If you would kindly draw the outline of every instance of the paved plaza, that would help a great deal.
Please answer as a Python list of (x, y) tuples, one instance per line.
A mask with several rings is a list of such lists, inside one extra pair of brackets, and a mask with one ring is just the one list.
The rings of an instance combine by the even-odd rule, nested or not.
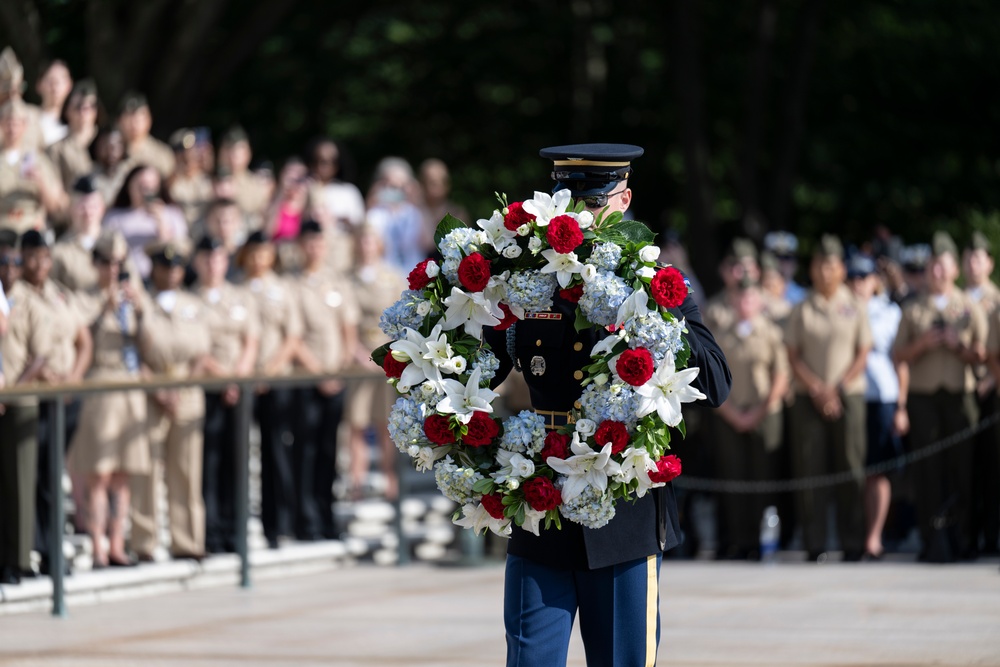
[[(501, 603), (503, 571), (500, 563), (471, 568), (420, 565), (398, 568), (356, 565), (309, 574), (257, 581), (251, 590), (223, 586), (71, 608), (68, 619), (55, 619), (40, 611), (0, 616), (0, 665), (22, 667), (141, 667), (316, 666), (358, 667), (503, 665), (504, 645)], [(901, 563), (807, 565), (796, 564), (761, 565), (666, 561), (662, 570), (661, 608), (664, 627), (658, 662), (660, 666), (737, 667), (745, 665), (878, 666), (965, 665), (1000, 666), (1000, 573), (995, 562), (940, 567)], [(569, 665), (585, 665), (579, 637), (574, 635)]]

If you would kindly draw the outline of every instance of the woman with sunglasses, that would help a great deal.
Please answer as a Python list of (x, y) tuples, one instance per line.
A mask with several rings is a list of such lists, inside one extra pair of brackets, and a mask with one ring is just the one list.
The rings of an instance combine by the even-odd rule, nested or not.
[(48, 148), (48, 154), (59, 174), (65, 189), (69, 191), (79, 178), (93, 172), (93, 162), (88, 148), (97, 135), (98, 101), (96, 87), (91, 79), (77, 82), (65, 103), (62, 114), (68, 127), (68, 134)]

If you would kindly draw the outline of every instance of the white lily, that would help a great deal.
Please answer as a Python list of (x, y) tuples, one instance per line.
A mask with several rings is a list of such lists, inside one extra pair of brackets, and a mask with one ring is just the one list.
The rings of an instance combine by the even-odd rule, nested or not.
[(428, 446), (410, 445), (407, 449), (407, 454), (414, 460), (416, 470), (423, 472), (431, 470), (436, 462), (447, 455), (452, 450), (450, 445), (434, 447)]
[(675, 371), (673, 356), (668, 354), (664, 358), (650, 379), (643, 385), (634, 390), (640, 398), (637, 415), (640, 417), (657, 412), (661, 420), (669, 426), (677, 426), (682, 419), (681, 404), (707, 398), (704, 394), (690, 385), (699, 374), (700, 369), (696, 367)]
[(497, 393), (488, 388), (480, 387), (481, 368), (475, 368), (472, 372), (466, 385), (456, 380), (447, 379), (443, 380), (445, 398), (440, 401), (437, 406), (438, 411), (445, 414), (455, 414), (457, 419), (464, 424), (468, 424), (474, 412), (479, 411), (489, 413), (493, 412), (492, 402), (498, 397)]
[(636, 497), (642, 498), (654, 485), (649, 476), (649, 472), (656, 470), (656, 464), (644, 448), (629, 447), (622, 454), (621, 473), (615, 479), (627, 484), (633, 480), (638, 480), (638, 486), (636, 490)]
[(501, 449), (497, 453), (496, 460), (501, 465), (500, 469), (490, 475), (498, 484), (503, 484), (510, 481), (518, 483), (524, 479), (534, 474), (535, 470), (533, 461), (519, 453)]
[(546, 512), (538, 510), (534, 510), (525, 504), (525, 508), (524, 521), (521, 527), (536, 536), (540, 536), (541, 522), (546, 517)]
[(607, 489), (609, 477), (616, 475), (621, 471), (620, 465), (611, 458), (611, 443), (606, 444), (599, 452), (592, 449), (579, 439), (579, 433), (574, 433), (571, 451), (575, 454), (565, 459), (548, 457), (546, 462), (552, 469), (566, 477), (561, 493), (564, 502), (569, 502), (581, 494), (589, 485), (603, 492)]
[(591, 357), (597, 357), (606, 355), (611, 353), (618, 342), (624, 338), (625, 334), (624, 329), (619, 329), (618, 334), (607, 336), (594, 345), (590, 354)]
[(487, 529), (501, 537), (509, 537), (512, 531), (510, 518), (496, 519), (492, 517), (482, 504), (478, 503), (465, 503), (462, 508), (463, 517), (453, 521), (456, 525), (466, 528), (470, 528), (477, 534), (485, 534)]
[(442, 333), (442, 327), (439, 323), (432, 330), (429, 336), (424, 337), (419, 332), (407, 327), (405, 333), (405, 338), (394, 342), (390, 346), (393, 357), (399, 361), (408, 363), (401, 375), (397, 387), (401, 385), (408, 388), (420, 384), (426, 379), (441, 381), (441, 374), (439, 368), (425, 355), (428, 351), (428, 344), (440, 345), (443, 341), (447, 345), (446, 335)]
[(499, 211), (495, 210), (493, 214), (489, 220), (481, 219), (477, 220), (477, 225), (484, 231), (488, 238), (487, 242), (491, 245), (499, 252), (512, 244), (517, 235), (515, 231), (510, 230), (505, 227), (503, 214)]
[(467, 293), (457, 287), (453, 287), (451, 295), (444, 299), (443, 303), (447, 308), (443, 325), (445, 331), (452, 330), (464, 325), (466, 332), (478, 340), (482, 340), (482, 329), (484, 325), (493, 326), (500, 323), (500, 318), (503, 314), (498, 305), (490, 301), (481, 293)]
[(580, 273), (583, 269), (585, 265), (578, 261), (578, 257), (574, 251), (566, 254), (559, 253), (554, 249), (550, 248), (541, 253), (543, 257), (547, 260), (547, 264), (541, 269), (541, 273), (555, 273), (560, 287), (566, 288), (572, 280), (574, 275)]
[(533, 198), (524, 202), (523, 210), (535, 216), (535, 223), (540, 227), (547, 227), (552, 218), (565, 214), (572, 198), (569, 189), (562, 189), (551, 195), (542, 192), (536, 191)]
[(617, 322), (620, 324), (633, 317), (640, 317), (647, 314), (650, 310), (648, 306), (649, 296), (643, 287), (639, 287), (622, 303), (618, 310), (617, 317)]

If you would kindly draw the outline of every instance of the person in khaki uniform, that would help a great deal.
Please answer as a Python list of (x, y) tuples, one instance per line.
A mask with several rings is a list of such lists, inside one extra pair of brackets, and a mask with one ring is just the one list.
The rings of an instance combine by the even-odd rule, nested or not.
[(26, 104), (15, 98), (0, 107), (0, 131), (3, 135), (0, 151), (0, 227), (12, 228), (20, 234), (29, 229), (45, 229), (47, 217), (56, 217), (66, 209), (67, 201), (56, 171), (45, 154), (29, 144), (26, 132), (28, 116)]
[[(244, 275), (243, 284), (255, 301), (261, 324), (258, 353), (255, 368), (257, 374), (272, 376), (288, 375), (300, 345), (303, 325), (295, 285), (274, 273), (276, 250), (260, 230), (250, 235), (235, 259)], [(261, 518), (265, 537), (271, 548), (277, 548), (279, 535), (293, 535), (294, 490), (295, 485), (291, 454), (297, 390), (287, 387), (264, 387), (259, 388), (255, 407), (261, 435)]]
[[(141, 391), (94, 393), (83, 398), (79, 425), (71, 444), (67, 467), (86, 479), (86, 524), (93, 541), (95, 568), (132, 565), (125, 551), (125, 532), (130, 502), (129, 476), (135, 474), (148, 475), (150, 470), (150, 449), (146, 432), (147, 414), (146, 395)], [(120, 234), (108, 232), (97, 238), (92, 254), (98, 277), (95, 284), (78, 293), (77, 302), (93, 336), (94, 360), (86, 379), (95, 382), (133, 380), (140, 377), (140, 360), (136, 340), (148, 306), (148, 297), (136, 281), (130, 281), (124, 266), (127, 256), (127, 244)], [(108, 538), (109, 548), (104, 547), (104, 536)]]
[(252, 157), (251, 145), (245, 131), (239, 127), (233, 127), (223, 135), (219, 149), (217, 182), (225, 181), (230, 191), (223, 195), (232, 199), (237, 203), (244, 217), (247, 228), (252, 231), (262, 229), (264, 218), (273, 195), (273, 180), (268, 180), (251, 171), (249, 167)]
[[(358, 308), (350, 283), (325, 265), (328, 251), (321, 226), (315, 220), (302, 223), (298, 242), (305, 263), (295, 282), (303, 320), (303, 336), (296, 356), (298, 365), (309, 373), (336, 373), (353, 362), (357, 340)], [(298, 540), (335, 539), (332, 488), (336, 473), (337, 434), (343, 411), (343, 382), (333, 379), (299, 390), (299, 414), (295, 430), (293, 455), (298, 497), (295, 533)]]
[[(720, 478), (766, 480), (774, 477), (772, 458), (782, 441), (782, 402), (788, 388), (789, 368), (781, 330), (763, 313), (763, 301), (760, 286), (745, 279), (731, 294), (734, 320), (730, 326), (716, 333), (716, 340), (725, 354), (733, 376), (733, 384), (728, 399), (717, 409), (716, 436), (718, 471)], [(742, 559), (759, 558), (759, 523), (768, 499), (762, 494), (747, 496), (729, 494), (722, 497), (723, 522), (730, 534), (727, 553), (719, 554), (721, 558)]]
[[(382, 312), (393, 304), (407, 287), (407, 282), (396, 270), (383, 260), (383, 249), (380, 234), (363, 224), (356, 232), (357, 268), (352, 277), (353, 288), (359, 308), (359, 344), (356, 349), (355, 363), (377, 372), (382, 371), (369, 357), (370, 352), (391, 340), (380, 331), (379, 322)], [(350, 475), (352, 494), (358, 496), (368, 473), (370, 462), (369, 450), (365, 437), (366, 430), (373, 427), (380, 445), (381, 467), (386, 480), (386, 496), (395, 499), (397, 492), (395, 466), (397, 452), (388, 434), (388, 413), (396, 394), (383, 378), (359, 381), (353, 388), (348, 400), (348, 412), (351, 428), (350, 453)]]
[[(150, 436), (154, 447), (160, 445), (164, 459), (171, 541), (170, 552), (173, 557), (201, 559), (204, 555), (205, 515), (201, 484), (202, 470), (203, 426), (205, 410), (204, 391), (199, 387), (186, 387), (181, 389), (156, 391), (150, 397), (148, 408)], [(144, 324), (139, 337), (141, 356), (153, 373), (167, 378), (185, 378), (201, 375), (210, 347), (210, 335), (204, 309), (199, 299), (181, 289), (186, 261), (186, 249), (182, 241), (172, 241), (153, 243), (147, 250), (153, 265), (151, 275), (153, 305), (144, 316)], [(149, 476), (133, 475), (132, 547), (141, 560), (151, 560), (157, 544), (156, 518), (155, 468), (160, 464), (154, 456), (154, 474)]]
[(783, 328), (792, 308), (792, 304), (786, 296), (786, 281), (780, 270), (779, 260), (770, 252), (766, 251), (760, 255), (761, 275), (761, 294), (763, 306), (763, 313), (774, 323)]
[(150, 166), (158, 171), (162, 179), (166, 180), (173, 174), (176, 166), (174, 154), (170, 147), (151, 136), (152, 118), (148, 103), (143, 95), (134, 92), (126, 95), (122, 102), (118, 121), (118, 125), (125, 141), (127, 155), (131, 167), (138, 165)]
[[(975, 365), (985, 362), (985, 346), (988, 328), (986, 315), (975, 301), (955, 285), (958, 274), (958, 252), (954, 241), (945, 232), (937, 232), (932, 243), (932, 259), (927, 270), (927, 290), (904, 308), (894, 347), (894, 357), (901, 379), (908, 374), (908, 383), (902, 383), (898, 407), (908, 416), (911, 447), (918, 450), (968, 427), (977, 420)], [(913, 467), (918, 518), (923, 547), (920, 557), (926, 560), (945, 561), (974, 556), (976, 547), (970, 527), (970, 513), (973, 449), (967, 445), (947, 449), (934, 457), (917, 462)], [(935, 528), (945, 528), (944, 540), (935, 540)]]
[[(210, 355), (204, 364), (207, 374), (214, 377), (245, 376), (250, 374), (255, 366), (259, 345), (260, 325), (255, 301), (248, 291), (226, 281), (229, 259), (226, 250), (216, 238), (207, 236), (198, 243), (193, 264), (197, 277), (193, 292), (201, 300), (211, 339)], [(222, 391), (205, 391), (203, 494), (206, 511), (206, 551), (210, 553), (235, 552), (235, 454), (238, 443), (236, 406), (239, 399), (239, 386), (231, 385)]]
[(189, 229), (204, 218), (207, 208), (213, 197), (213, 186), (212, 181), (202, 168), (201, 149), (195, 131), (185, 128), (174, 132), (169, 142), (175, 153), (177, 170), (168, 183), (168, 191), (173, 203), (182, 210)]
[(52, 258), (53, 262), (51, 277), (59, 283), (74, 292), (90, 290), (97, 285), (99, 270), (93, 259), (93, 249), (100, 234), (105, 207), (103, 198), (90, 177), (86, 176), (77, 180), (73, 187), (70, 208), (71, 229), (59, 239), (52, 248)]
[[(978, 434), (974, 445), (971, 518), (974, 543), (981, 535), (983, 543), (982, 554), (996, 555), (1000, 549), (1000, 455), (997, 445), (998, 430), (993, 427)], [(963, 273), (966, 293), (981, 306), (989, 321), (992, 321), (1000, 303), (1000, 289), (991, 279), (995, 266), (990, 242), (982, 232), (975, 231), (963, 253)], [(991, 414), (999, 408), (996, 398), (996, 380), (985, 365), (978, 365), (975, 370), (977, 381), (976, 395), (980, 414), (985, 415)]]
[(757, 249), (749, 239), (737, 238), (732, 241), (720, 266), (719, 272), (724, 284), (724, 289), (707, 300), (704, 311), (704, 323), (713, 331), (725, 329), (733, 323), (735, 315), (731, 305), (733, 300), (732, 296), (736, 291), (741, 281), (746, 277), (755, 282), (760, 278)]
[[(22, 95), (25, 87), (23, 67), (12, 49), (8, 45), (0, 54), (0, 107), (11, 101), (17, 101), (23, 105), (25, 115), (24, 144), (25, 148), (35, 151), (44, 151), (45, 144), (41, 123), (41, 111), (37, 106), (24, 103)], [(0, 126), (0, 142), (2, 142), (5, 130)]]
[[(80, 382), (92, 361), (92, 336), (70, 293), (48, 278), (52, 264), (50, 250), (43, 235), (35, 229), (22, 234), (20, 243), (22, 258), (22, 288), (15, 296), (16, 305), (4, 341), (4, 363), (10, 377), (17, 377), (23, 382), (40, 382), (48, 385)], [(36, 547), (42, 557), (42, 573), (48, 573), (49, 553), (62, 545), (49, 544), (50, 508), (55, 499), (55, 491), (49, 484), (48, 464), (55, 435), (51, 430), (50, 417), (53, 406), (51, 400), (39, 404), (38, 435), (38, 464), (36, 486)], [(71, 440), (80, 404), (74, 400), (66, 400), (66, 443)]]
[(96, 87), (91, 80), (84, 80), (77, 83), (70, 95), (65, 106), (65, 115), (68, 122), (69, 132), (64, 138), (49, 146), (47, 154), (59, 173), (64, 190), (69, 191), (79, 178), (90, 174), (94, 167), (89, 148), (97, 134), (98, 99)]
[[(863, 492), (865, 454), (865, 366), (872, 339), (866, 310), (845, 285), (846, 272), (841, 242), (835, 236), (823, 235), (814, 251), (810, 269), (813, 286), (807, 297), (791, 311), (786, 331), (786, 343), (793, 375), (795, 396), (791, 414), (793, 475), (797, 478), (851, 470), (855, 477), (853, 482), (834, 487), (838, 533), (845, 560), (858, 560), (862, 557), (864, 542)], [(828, 558), (826, 553), (828, 488), (818, 488), (798, 492), (798, 517), (803, 529), (803, 540), (810, 561), (825, 562)]]

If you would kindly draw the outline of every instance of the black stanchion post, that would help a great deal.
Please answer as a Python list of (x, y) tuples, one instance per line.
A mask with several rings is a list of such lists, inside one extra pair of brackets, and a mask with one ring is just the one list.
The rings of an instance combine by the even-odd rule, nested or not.
[(52, 616), (65, 618), (67, 614), (65, 601), (64, 580), (63, 534), (65, 521), (64, 512), (64, 497), (62, 483), (64, 463), (65, 435), (65, 408), (64, 397), (58, 395), (53, 401), (53, 408), (50, 412), (49, 425), (51, 436), (49, 440), (49, 481), (51, 492), (49, 547), (49, 565), (53, 586), (53, 599)]
[(240, 561), (240, 585), (244, 588), (251, 587), (248, 542), (249, 498), (249, 448), (253, 385), (244, 383), (239, 386), (239, 399), (237, 405), (235, 467), (235, 494), (236, 546)]

